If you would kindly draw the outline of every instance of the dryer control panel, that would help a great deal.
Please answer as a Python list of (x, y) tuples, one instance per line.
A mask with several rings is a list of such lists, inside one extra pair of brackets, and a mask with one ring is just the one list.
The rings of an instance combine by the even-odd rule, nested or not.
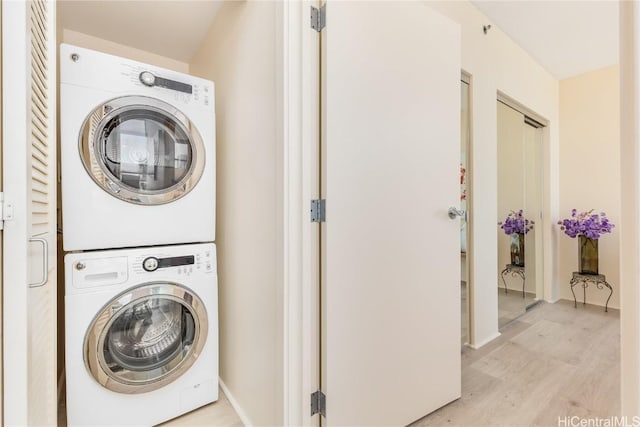
[(167, 102), (177, 103), (179, 108), (184, 108), (190, 105), (203, 109), (206, 114), (214, 114), (214, 85), (211, 81), (175, 71), (128, 59), (118, 57), (100, 52), (67, 44), (60, 44), (60, 85), (70, 84), (112, 93), (129, 93), (156, 97)]

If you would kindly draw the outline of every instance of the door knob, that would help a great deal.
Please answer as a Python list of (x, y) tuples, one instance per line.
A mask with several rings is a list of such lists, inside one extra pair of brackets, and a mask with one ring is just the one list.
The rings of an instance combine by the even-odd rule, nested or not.
[(458, 209), (454, 207), (450, 207), (448, 211), (448, 215), (451, 220), (452, 220), (456, 219), (456, 217), (464, 217), (465, 213), (465, 211), (461, 209)]

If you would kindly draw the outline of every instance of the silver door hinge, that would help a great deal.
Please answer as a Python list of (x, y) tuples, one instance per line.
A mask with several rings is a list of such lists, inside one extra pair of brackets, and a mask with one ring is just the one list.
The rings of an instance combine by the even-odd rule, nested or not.
[(0, 230), (4, 230), (4, 222), (7, 221), (13, 220), (14, 216), (14, 209), (12, 204), (5, 201), (4, 193), (0, 191)]
[(311, 28), (318, 32), (320, 32), (325, 28), (326, 24), (326, 4), (318, 8), (311, 6), (310, 20), (311, 24)]
[(326, 395), (321, 391), (319, 390), (311, 394), (311, 416), (319, 413), (322, 417), (326, 417)]
[(324, 199), (315, 199), (311, 201), (310, 214), (311, 218), (311, 222), (325, 222), (326, 218), (326, 204)]

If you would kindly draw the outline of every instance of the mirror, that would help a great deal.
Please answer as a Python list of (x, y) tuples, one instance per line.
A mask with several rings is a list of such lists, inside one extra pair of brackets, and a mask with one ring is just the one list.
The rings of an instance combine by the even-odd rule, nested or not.
[[(464, 74), (461, 83), (461, 131), (460, 154), (460, 204), (459, 209), (468, 212), (468, 208), (467, 199), (469, 196), (468, 186), (470, 177), (468, 165), (470, 142), (470, 85), (467, 78)], [(468, 244), (469, 227), (468, 226), (468, 215), (464, 215), (460, 220), (460, 244), (461, 266), (461, 340), (463, 345), (468, 342), (469, 321), (469, 300), (468, 295), (469, 291)]]
[(538, 230), (541, 226), (543, 176), (542, 171), (542, 155), (543, 129), (542, 125), (519, 111), (499, 100), (497, 104), (498, 131), (497, 136), (498, 180), (498, 226), (497, 230), (498, 252), (498, 319), (500, 328), (518, 317), (535, 304), (538, 299), (538, 281), (542, 279), (542, 229)]

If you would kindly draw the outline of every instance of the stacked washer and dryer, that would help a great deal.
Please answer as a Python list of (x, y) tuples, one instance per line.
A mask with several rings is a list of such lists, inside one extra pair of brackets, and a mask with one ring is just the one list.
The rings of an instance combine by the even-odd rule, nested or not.
[(65, 324), (67, 408), (68, 425), (155, 425), (218, 399), (218, 318), (215, 234), (215, 140), (213, 83), (199, 78), (70, 45), (60, 45), (60, 92), (63, 241), (65, 255)]

